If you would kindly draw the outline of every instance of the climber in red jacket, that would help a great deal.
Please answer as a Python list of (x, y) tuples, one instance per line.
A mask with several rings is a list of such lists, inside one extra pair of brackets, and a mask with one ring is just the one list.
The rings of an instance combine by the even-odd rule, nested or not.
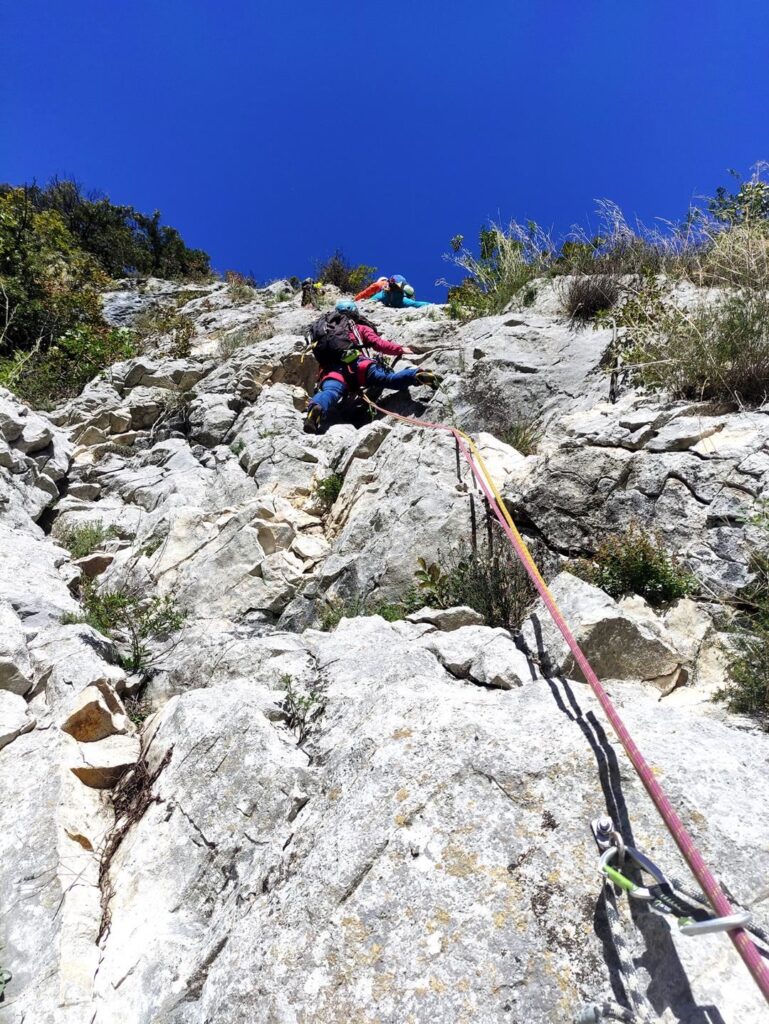
[(343, 400), (346, 394), (372, 386), (402, 391), (413, 385), (426, 385), (436, 389), (439, 383), (438, 376), (431, 372), (410, 367), (396, 372), (364, 354), (363, 349), (370, 348), (377, 352), (398, 358), (404, 355), (414, 355), (413, 350), (381, 337), (359, 314), (355, 303), (350, 300), (341, 300), (334, 311), (319, 318), (310, 328), (310, 339), (313, 353), (320, 366), (318, 389), (310, 401), (304, 425), (305, 432), (318, 432), (331, 410)]

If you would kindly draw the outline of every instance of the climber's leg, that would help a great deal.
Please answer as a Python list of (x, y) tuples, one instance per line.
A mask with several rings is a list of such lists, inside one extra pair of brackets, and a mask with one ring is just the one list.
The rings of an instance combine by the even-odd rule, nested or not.
[(320, 388), (310, 399), (304, 423), (304, 431), (310, 433), (318, 433), (322, 429), (324, 422), (333, 408), (341, 401), (347, 391), (347, 387), (342, 381), (332, 377), (327, 377), (321, 383)]

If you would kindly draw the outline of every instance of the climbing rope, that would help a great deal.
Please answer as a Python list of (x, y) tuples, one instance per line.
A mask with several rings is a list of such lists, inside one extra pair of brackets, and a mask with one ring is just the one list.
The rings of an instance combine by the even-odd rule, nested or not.
[[(421, 429), (435, 430), (451, 434), (514, 550), (573, 655), (575, 660), (626, 752), (641, 781), (717, 916), (723, 919), (732, 916), (733, 911), (729, 901), (698, 850), (675, 809), (638, 748), (612, 702), (573, 636), (549, 588), (542, 577), (495, 484), (476, 445), (470, 437), (457, 428), (396, 413), (379, 406), (364, 395), (369, 404), (381, 414)], [(727, 933), (765, 998), (769, 1003), (769, 969), (744, 927), (734, 927)]]

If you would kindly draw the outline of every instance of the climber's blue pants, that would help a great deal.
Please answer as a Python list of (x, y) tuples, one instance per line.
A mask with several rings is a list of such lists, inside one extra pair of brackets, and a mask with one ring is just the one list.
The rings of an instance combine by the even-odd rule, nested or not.
[[(366, 384), (374, 384), (394, 390), (404, 390), (414, 384), (417, 372), (415, 368), (408, 368), (395, 372), (384, 368), (375, 363), (369, 366), (366, 377)], [(334, 378), (326, 378), (322, 383), (320, 389), (310, 400), (310, 404), (319, 406), (325, 419), (333, 407), (339, 403), (348, 391), (347, 386)]]

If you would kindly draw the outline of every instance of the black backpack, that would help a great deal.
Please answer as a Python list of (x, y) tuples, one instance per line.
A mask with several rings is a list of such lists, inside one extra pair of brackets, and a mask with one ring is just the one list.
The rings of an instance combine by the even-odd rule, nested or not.
[(350, 311), (333, 310), (322, 315), (310, 326), (307, 337), (314, 356), (322, 368), (334, 367), (343, 361), (343, 357), (350, 352), (350, 349), (360, 347), (350, 340), (350, 331), (357, 324), (374, 327), (367, 319)]

